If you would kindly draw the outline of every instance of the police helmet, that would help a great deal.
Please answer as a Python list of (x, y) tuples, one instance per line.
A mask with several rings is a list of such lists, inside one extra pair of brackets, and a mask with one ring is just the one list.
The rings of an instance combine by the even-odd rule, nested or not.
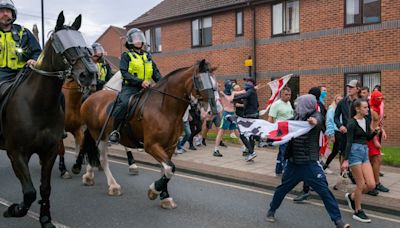
[(95, 43), (92, 44), (92, 54), (93, 56), (99, 54), (101, 54), (101, 56), (105, 54), (105, 51), (103, 47), (100, 43), (95, 42)]
[(146, 39), (144, 34), (141, 30), (136, 28), (132, 28), (127, 32), (126, 39), (128, 44), (132, 45), (141, 43), (142, 47), (146, 44)]
[(12, 0), (0, 0), (0, 9), (4, 8), (9, 9), (12, 11), (12, 18), (13, 16), (11, 23), (12, 23), (16, 20), (17, 16), (17, 10)]

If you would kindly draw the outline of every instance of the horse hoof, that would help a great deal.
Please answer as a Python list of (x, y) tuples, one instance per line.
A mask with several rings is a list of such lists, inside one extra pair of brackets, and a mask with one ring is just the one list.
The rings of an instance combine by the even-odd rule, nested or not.
[(139, 169), (137, 165), (135, 164), (133, 164), (129, 166), (129, 173), (133, 175), (138, 175), (139, 171)]
[(155, 187), (153, 182), (149, 187), (148, 194), (148, 198), (151, 200), (155, 200), (158, 196), (161, 193), (157, 191), (156, 192)]
[(56, 227), (53, 223), (49, 222), (49, 223), (42, 224), (41, 227), (44, 228), (56, 228)]
[(44, 228), (56, 228), (56, 226), (51, 222), (51, 218), (47, 216), (42, 216), (39, 220), (41, 223), (41, 227)]
[(112, 185), (109, 187), (108, 194), (110, 196), (118, 196), (122, 195), (121, 189), (120, 185)]
[(82, 166), (77, 164), (74, 164), (72, 168), (72, 173), (76, 175), (77, 175), (81, 172)]
[(175, 201), (170, 197), (166, 198), (162, 200), (161, 200), (160, 204), (161, 208), (166, 209), (173, 209), (177, 207), (177, 205)]
[(7, 218), (12, 217), (22, 217), (26, 215), (28, 211), (28, 209), (26, 208), (22, 208), (18, 205), (20, 204), (13, 204), (8, 207), (8, 208), (3, 214), (3, 216)]
[(65, 171), (62, 175), (61, 173), (61, 178), (64, 179), (71, 179), (72, 177), (67, 170), (66, 173)]
[(85, 186), (93, 186), (95, 183), (94, 178), (88, 177), (86, 174), (82, 176), (82, 181)]

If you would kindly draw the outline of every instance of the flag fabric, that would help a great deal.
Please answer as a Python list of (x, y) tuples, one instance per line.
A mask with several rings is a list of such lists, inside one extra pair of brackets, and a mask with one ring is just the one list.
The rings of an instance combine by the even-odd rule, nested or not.
[(293, 75), (294, 74), (288, 74), (290, 75), (286, 75), (280, 78), (270, 82), (267, 84), (270, 86), (272, 93), (272, 94), (267, 104), (267, 109), (276, 101), (279, 96), (281, 90), (282, 90)]
[(121, 91), (122, 87), (122, 76), (120, 71), (119, 71), (115, 73), (109, 81), (105, 84), (103, 89), (108, 90)]
[(307, 133), (314, 127), (306, 121), (298, 121), (292, 120), (282, 121), (278, 121), (275, 123), (271, 123), (265, 120), (261, 119), (254, 119), (244, 118), (238, 117), (236, 122), (238, 127), (241, 134), (248, 138), (253, 135), (254, 136), (258, 136), (266, 140), (268, 144), (273, 145), (280, 145), (288, 142), (290, 139), (298, 137)]
[(269, 87), (271, 88), (272, 94), (270, 98), (267, 103), (267, 107), (263, 110), (260, 111), (260, 116), (261, 116), (267, 113), (270, 107), (277, 99), (278, 98), (281, 91), (285, 86), (293, 75), (294, 74), (288, 74), (290, 75), (286, 75), (278, 79), (272, 81), (268, 83)]

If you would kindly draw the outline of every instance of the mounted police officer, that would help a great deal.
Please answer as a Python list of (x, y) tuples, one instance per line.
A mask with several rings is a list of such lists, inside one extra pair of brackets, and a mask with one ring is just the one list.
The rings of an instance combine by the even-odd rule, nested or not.
[(120, 70), (123, 78), (122, 85), (122, 89), (119, 95), (114, 112), (114, 122), (113, 131), (110, 135), (109, 139), (110, 143), (115, 144), (119, 142), (120, 135), (119, 131), (124, 121), (128, 107), (129, 98), (143, 89), (149, 87), (152, 79), (156, 82), (161, 79), (161, 75), (150, 54), (145, 50), (146, 44), (146, 40), (142, 31), (136, 28), (132, 28), (127, 32), (126, 39), (127, 40), (125, 45), (128, 50), (122, 54), (120, 64)]
[(97, 65), (99, 73), (97, 80), (96, 89), (96, 91), (101, 90), (105, 84), (112, 76), (112, 72), (110, 67), (104, 57), (105, 53), (105, 51), (102, 45), (101, 44), (96, 42), (92, 44), (92, 58), (93, 60)]
[(17, 17), (17, 10), (11, 0), (0, 0), (0, 82), (15, 78), (18, 73), (26, 64), (29, 65), (35, 64), (37, 59), (41, 53), (41, 49), (39, 43), (30, 31), (22, 26), (15, 24), (13, 24)]

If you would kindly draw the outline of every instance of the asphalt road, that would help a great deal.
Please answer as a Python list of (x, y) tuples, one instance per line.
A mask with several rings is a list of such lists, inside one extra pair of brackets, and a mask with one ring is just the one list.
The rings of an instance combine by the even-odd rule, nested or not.
[[(128, 175), (128, 168), (125, 161), (117, 161), (111, 163), (111, 169), (116, 179), (122, 187), (123, 195), (116, 197), (107, 196), (107, 186), (104, 172), (95, 172), (95, 186), (83, 186), (80, 176), (75, 176), (71, 179), (67, 180), (60, 179), (57, 164), (53, 170), (51, 204), (52, 219), (60, 227), (110, 227), (114, 228), (125, 227), (266, 227), (334, 227), (325, 210), (318, 201), (301, 204), (294, 204), (290, 198), (286, 199), (276, 214), (277, 222), (273, 224), (264, 221), (267, 205), (271, 200), (272, 192), (261, 189), (181, 173), (177, 173), (169, 183), (169, 192), (179, 206), (173, 210), (166, 210), (159, 207), (159, 200), (151, 201), (147, 199), (147, 190), (149, 185), (160, 176), (159, 168), (142, 166), (138, 176)], [(22, 193), (20, 185), (12, 170), (9, 160), (4, 151), (0, 151), (0, 212), (5, 211), (9, 202), (20, 202), (22, 198)], [(400, 218), (367, 211), (373, 221), (369, 224), (363, 224), (352, 219), (351, 214), (347, 208), (343, 206), (342, 214), (345, 221), (351, 223), (352, 227), (400, 227)], [(39, 205), (35, 202), (32, 206), (29, 214), (23, 218), (7, 218), (0, 217), (0, 227), (40, 227), (38, 220)], [(40, 169), (37, 156), (33, 156), (30, 163), (31, 171), (35, 186), (38, 192)], [(67, 165), (71, 167), (74, 157), (69, 154), (65, 156)]]

